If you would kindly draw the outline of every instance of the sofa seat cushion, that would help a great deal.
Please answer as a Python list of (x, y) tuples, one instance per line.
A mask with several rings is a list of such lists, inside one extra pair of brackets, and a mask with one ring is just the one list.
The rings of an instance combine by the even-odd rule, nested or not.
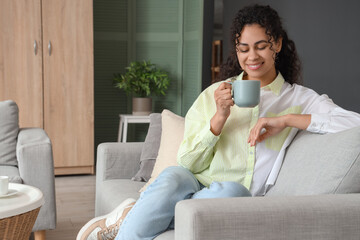
[(16, 145), (17, 137), (19, 129), (18, 120), (18, 107), (15, 102), (11, 100), (1, 101), (0, 104), (0, 161), (0, 165), (17, 166), (16, 153)]
[(110, 212), (114, 209), (122, 202), (127, 198), (131, 198), (138, 199), (140, 195), (139, 190), (146, 182), (141, 182), (133, 181), (129, 179), (114, 179), (110, 180), (106, 180), (101, 183), (101, 192), (99, 195), (99, 200), (102, 204), (101, 203), (101, 208), (97, 214), (98, 216), (106, 214)]
[(360, 193), (360, 127), (356, 127), (351, 129), (336, 133), (321, 135), (303, 131), (299, 132), (287, 150), (282, 167), (275, 185), (270, 189), (267, 195), (304, 195), (327, 194), (354, 193)]
[(6, 166), (0, 166), (0, 176), (8, 176), (9, 178), (9, 182), (14, 183), (23, 183), (23, 182), (20, 176), (18, 167), (14, 166), (8, 166), (4, 165)]

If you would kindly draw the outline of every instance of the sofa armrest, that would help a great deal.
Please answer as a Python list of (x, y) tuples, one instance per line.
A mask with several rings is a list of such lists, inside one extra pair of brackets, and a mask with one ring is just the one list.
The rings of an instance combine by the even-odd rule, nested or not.
[(136, 174), (139, 169), (140, 163), (140, 157), (142, 149), (143, 143), (135, 142), (129, 143), (103, 143), (98, 146), (97, 151), (97, 157), (96, 176), (97, 180), (101, 181), (113, 179), (130, 179)]
[(139, 169), (140, 165), (140, 157), (142, 149), (143, 143), (134, 142), (128, 143), (124, 143), (115, 142), (111, 143), (103, 143), (98, 145), (97, 152), (96, 177), (96, 187), (95, 210), (95, 216), (98, 216), (104, 212), (103, 207), (103, 198), (103, 188), (104, 182), (109, 180), (116, 179), (130, 179), (136, 174)]
[(225, 239), (229, 240), (250, 239), (254, 240), (285, 239), (358, 239), (360, 235), (360, 194), (344, 194), (339, 195), (298, 196), (284, 197), (261, 197), (217, 199), (199, 199), (185, 200), (180, 202), (176, 205), (175, 216), (175, 240), (200, 240)]
[(41, 208), (33, 229), (33, 231), (52, 229), (55, 229), (56, 225), (56, 207), (54, 173), (54, 167), (52, 151), (52, 146), (49, 138), (44, 130), (40, 128), (24, 128), (19, 131), (17, 143), (16, 152), (18, 162), (19, 172), (24, 184), (30, 185), (38, 188), (42, 191), (45, 201), (44, 205)]

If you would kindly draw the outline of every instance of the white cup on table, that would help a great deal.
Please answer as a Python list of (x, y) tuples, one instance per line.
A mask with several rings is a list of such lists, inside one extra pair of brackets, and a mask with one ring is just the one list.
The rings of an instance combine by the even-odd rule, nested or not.
[(8, 176), (0, 176), (0, 195), (4, 195), (8, 194), (9, 178)]

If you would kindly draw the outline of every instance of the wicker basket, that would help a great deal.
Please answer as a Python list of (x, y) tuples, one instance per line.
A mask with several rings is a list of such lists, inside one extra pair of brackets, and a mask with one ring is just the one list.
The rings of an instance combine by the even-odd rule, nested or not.
[(33, 210), (22, 214), (2, 219), (0, 219), (0, 239), (5, 240), (28, 240), (30, 236), (33, 226), (35, 222), (40, 209), (40, 207), (38, 208)]

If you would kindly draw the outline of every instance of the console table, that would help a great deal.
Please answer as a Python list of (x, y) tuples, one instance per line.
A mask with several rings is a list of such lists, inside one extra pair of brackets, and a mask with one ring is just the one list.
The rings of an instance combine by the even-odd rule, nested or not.
[(30, 236), (31, 232), (41, 206), (44, 204), (44, 200), (42, 192), (38, 189), (34, 187), (27, 185), (22, 184), (10, 183), (9, 186), (9, 192), (8, 196), (1, 196), (0, 201), (0, 239), (7, 239), (28, 240)]
[(128, 124), (132, 123), (136, 124), (137, 123), (150, 123), (150, 116), (148, 115), (141, 116), (135, 115), (125, 114), (121, 114), (119, 115), (120, 119), (118, 137), (118, 142), (126, 142), (127, 140), (127, 136)]

